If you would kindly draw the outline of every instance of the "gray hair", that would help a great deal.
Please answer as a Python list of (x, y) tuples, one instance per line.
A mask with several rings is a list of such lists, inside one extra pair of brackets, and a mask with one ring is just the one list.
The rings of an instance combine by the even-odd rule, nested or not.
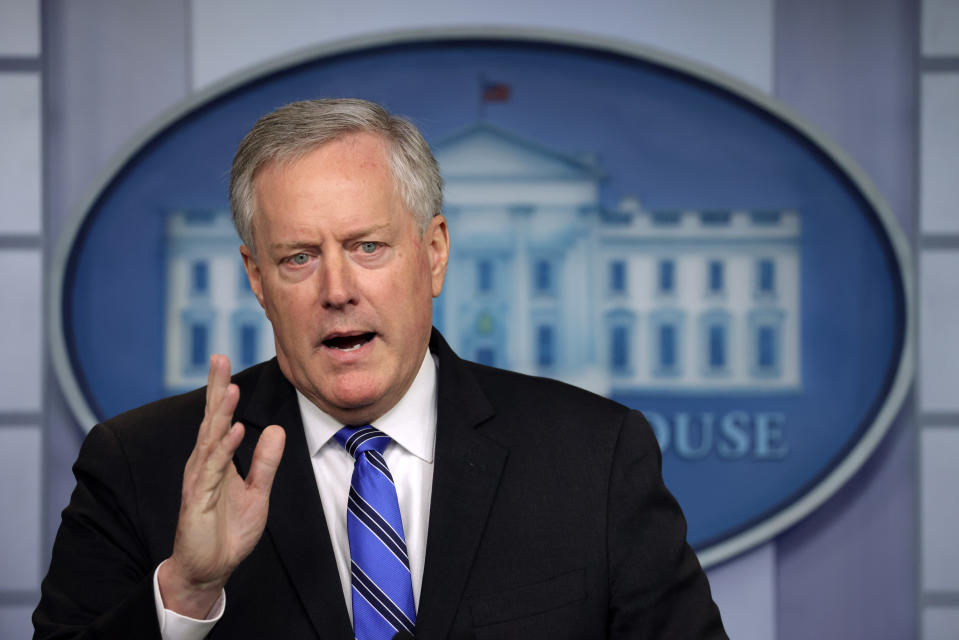
[(404, 118), (391, 114), (378, 104), (360, 99), (317, 99), (288, 104), (260, 118), (241, 142), (234, 157), (230, 181), (230, 201), (234, 224), (241, 240), (256, 255), (253, 227), (255, 204), (254, 182), (258, 171), (269, 163), (277, 161), (292, 161), (302, 157), (323, 144), (352, 133), (368, 132), (381, 136), (389, 144), (389, 160), (395, 184), (406, 206), (415, 217), (421, 234), (425, 232), (433, 217), (440, 214), (442, 209), (442, 180), (437, 163), (427, 143), (414, 125)]

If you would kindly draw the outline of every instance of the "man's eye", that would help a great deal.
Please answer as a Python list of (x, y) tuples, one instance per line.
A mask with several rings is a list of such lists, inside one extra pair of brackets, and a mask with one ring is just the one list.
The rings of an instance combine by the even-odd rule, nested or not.
[(308, 255), (304, 253), (299, 253), (292, 256), (291, 261), (294, 264), (298, 265), (302, 265), (306, 264), (309, 259)]
[(367, 254), (371, 254), (375, 252), (378, 248), (379, 244), (375, 242), (363, 242), (360, 246), (362, 252)]

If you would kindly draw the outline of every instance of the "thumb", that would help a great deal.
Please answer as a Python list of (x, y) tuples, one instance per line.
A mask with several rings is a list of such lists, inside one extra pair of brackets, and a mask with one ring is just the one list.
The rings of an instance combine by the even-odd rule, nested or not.
[(270, 490), (285, 447), (285, 432), (283, 428), (277, 425), (270, 425), (261, 434), (255, 449), (247, 479), (247, 485), (254, 489), (268, 494)]

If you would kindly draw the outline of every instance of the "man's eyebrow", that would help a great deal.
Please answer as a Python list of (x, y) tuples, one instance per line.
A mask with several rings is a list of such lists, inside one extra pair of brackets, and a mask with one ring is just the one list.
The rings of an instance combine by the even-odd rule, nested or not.
[(319, 250), (320, 246), (319, 244), (312, 242), (278, 242), (270, 245), (270, 248), (275, 251), (281, 251), (281, 252), (306, 249)]
[(386, 222), (374, 225), (352, 231), (344, 235), (343, 240), (347, 241), (356, 239), (371, 235), (377, 232), (384, 230), (390, 226), (390, 222)]
[[(390, 227), (390, 223), (386, 222), (350, 231), (340, 238), (340, 242), (347, 242), (356, 240), (360, 238), (367, 237)], [(277, 242), (270, 245), (270, 248), (277, 251), (289, 251), (309, 249), (320, 251), (322, 243), (307, 241), (292, 241), (290, 242)]]

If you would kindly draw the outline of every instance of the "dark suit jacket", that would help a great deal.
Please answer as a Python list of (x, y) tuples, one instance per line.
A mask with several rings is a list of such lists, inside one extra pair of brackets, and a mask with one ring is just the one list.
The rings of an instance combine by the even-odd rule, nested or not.
[[(438, 420), (426, 563), (417, 618), (417, 638), (676, 638), (726, 638), (704, 574), (685, 540), (685, 523), (679, 508), (661, 481), (659, 449), (648, 425), (638, 412), (556, 381), (532, 378), (459, 360), (435, 331), (430, 348), (438, 358)], [(152, 571), (171, 553), (178, 513), (182, 472), (203, 414), (204, 393), (200, 390), (141, 407), (97, 426), (86, 439), (74, 468), (78, 484), (63, 517), (35, 618), (36, 638), (159, 638), (152, 593)], [(352, 634), (293, 389), (274, 360), (235, 375), (242, 394), (236, 416), (248, 429), (234, 462), (245, 475), (260, 430), (275, 422), (287, 428), (287, 445), (275, 480), (265, 534), (227, 583), (227, 608), (209, 638), (352, 638)]]

